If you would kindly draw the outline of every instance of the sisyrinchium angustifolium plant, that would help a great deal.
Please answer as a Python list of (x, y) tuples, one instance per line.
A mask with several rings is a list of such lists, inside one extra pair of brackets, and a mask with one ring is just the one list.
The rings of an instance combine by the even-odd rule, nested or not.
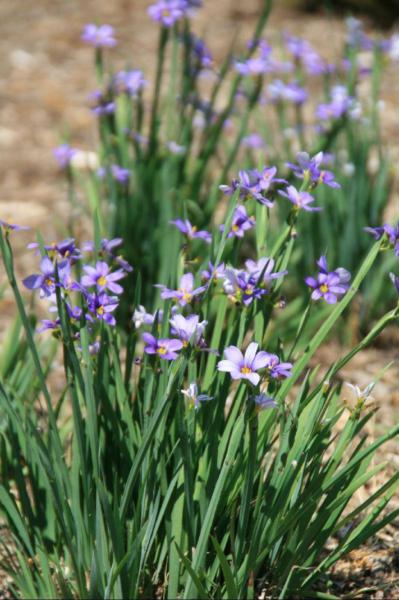
[[(326, 148), (339, 139), (343, 149), (353, 127), (349, 112), (354, 111), (355, 44), (348, 44), (347, 90), (339, 89), (318, 110), (334, 121), (309, 140), (299, 106), (294, 106), (297, 139), (312, 151), (296, 154), (287, 135), (276, 135), (274, 166), (257, 163), (239, 147), (261, 100), (263, 75), (283, 68), (293, 76), (288, 63), (279, 63), (260, 36), (267, 10), (244, 59), (225, 61), (213, 89), (200, 134), (192, 128), (198, 109), (199, 72), (212, 60), (204, 45), (190, 34), (189, 17), (197, 1), (160, 0), (150, 8), (150, 16), (161, 23), (157, 84), (147, 117), (142, 92), (144, 77), (140, 71), (121, 72), (107, 82), (103, 64), (103, 50), (116, 44), (112, 27), (87, 25), (82, 39), (95, 46), (99, 83), (107, 86), (95, 97), (101, 137), (101, 172), (91, 174), (87, 183), (94, 224), (93, 242), (69, 238), (49, 245), (40, 237), (28, 247), (37, 257), (38, 271), (22, 281), (50, 312), (43, 321), (27, 311), (14, 270), (12, 237), (25, 228), (0, 221), (0, 247), (7, 278), (19, 313), (0, 356), (0, 509), (14, 544), (3, 544), (2, 565), (11, 575), (10, 591), (19, 597), (84, 598), (252, 598), (262, 593), (283, 598), (322, 594), (327, 588), (329, 570), (340, 557), (358, 546), (399, 515), (386, 506), (397, 489), (398, 473), (387, 475), (366, 500), (355, 493), (386, 467), (376, 461), (376, 450), (399, 433), (399, 425), (378, 439), (368, 440), (364, 429), (376, 410), (369, 401), (374, 381), (364, 391), (356, 388), (357, 402), (349, 409), (341, 404), (338, 371), (399, 317), (397, 306), (370, 325), (366, 337), (324, 370), (309, 364), (319, 347), (339, 325), (341, 319), (377, 267), (382, 252), (395, 260), (399, 236), (397, 228), (378, 223), (385, 196), (377, 209), (370, 199), (355, 208), (363, 218), (351, 223), (355, 238), (369, 240), (363, 226), (376, 238), (374, 244), (352, 246), (350, 255), (336, 256), (333, 219), (350, 197), (350, 181), (339, 180), (339, 162), (325, 170)], [(304, 41), (289, 39), (298, 75), (320, 60)], [(67, 174), (72, 198), (76, 179), (73, 149), (64, 144), (56, 153)], [(168, 47), (172, 57), (170, 100), (164, 106), (162, 81)], [(225, 109), (216, 113), (216, 98), (224, 81), (232, 86)], [(282, 128), (288, 117), (285, 97), (273, 106)], [(301, 82), (275, 84), (287, 94), (304, 94)], [(223, 135), (229, 117), (243, 124), (236, 136)], [(369, 151), (358, 134), (352, 144), (361, 149), (364, 166)], [(313, 254), (321, 228), (330, 233), (323, 237), (323, 252)], [(326, 81), (336, 76), (330, 67), (324, 74)], [(239, 174), (228, 184), (230, 169)], [(384, 46), (372, 46), (379, 58)], [(291, 296), (300, 289), (300, 304)], [(326, 543), (336, 536), (335, 548)], [(365, 169), (362, 182), (371, 180)], [(180, 109), (175, 109), (176, 88)], [(392, 289), (399, 289), (395, 274)]]

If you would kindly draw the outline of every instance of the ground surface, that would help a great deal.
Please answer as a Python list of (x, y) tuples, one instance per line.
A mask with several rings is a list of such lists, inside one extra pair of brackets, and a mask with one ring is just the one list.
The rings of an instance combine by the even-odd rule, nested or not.
[[(150, 80), (154, 63), (157, 32), (147, 17), (148, 0), (38, 0), (32, 3), (25, 0), (1, 0), (0, 5), (0, 151), (1, 160), (0, 218), (39, 228), (47, 239), (57, 238), (62, 230), (69, 207), (63, 185), (52, 156), (52, 150), (59, 142), (63, 132), (68, 131), (75, 146), (89, 151), (95, 142), (95, 124), (88, 108), (87, 96), (95, 87), (91, 49), (79, 42), (82, 26), (86, 22), (110, 23), (115, 26), (120, 43), (113, 53), (114, 67), (127, 65), (143, 68)], [(376, 597), (394, 598), (399, 596), (399, 587), (394, 587), (399, 575), (395, 545), (399, 537), (397, 529), (392, 527), (367, 548), (340, 562), (335, 570), (336, 592), (342, 594), (356, 590), (365, 595), (363, 588), (374, 588), (366, 594)], [(384, 339), (384, 347), (367, 350), (343, 371), (343, 379), (365, 387), (389, 361), (397, 360), (376, 388), (374, 396), (381, 407), (370, 433), (375, 435), (395, 423), (399, 413), (399, 396), (397, 362), (399, 358), (398, 337), (394, 331)], [(260, 0), (204, 0), (205, 7), (195, 20), (197, 33), (205, 33), (216, 59), (222, 56), (229, 41), (238, 32), (240, 37), (247, 39), (259, 12)], [(337, 18), (327, 20), (323, 15), (303, 16), (278, 7), (271, 17), (270, 29), (287, 31), (308, 38), (325, 57), (334, 57), (342, 43), (344, 32), (342, 21)], [(383, 118), (385, 135), (390, 142), (393, 156), (398, 158), (399, 120), (395, 113), (399, 89), (399, 74), (391, 73), (385, 82)], [(26, 256), (23, 243), (17, 241), (16, 251), (18, 270), (21, 275), (31, 272), (32, 258)], [(11, 298), (6, 295), (0, 304), (0, 327), (4, 330), (13, 307)], [(392, 466), (399, 466), (396, 443), (392, 443), (385, 451), (385, 457)], [(329, 345), (317, 358), (326, 362), (342, 351), (336, 346)]]

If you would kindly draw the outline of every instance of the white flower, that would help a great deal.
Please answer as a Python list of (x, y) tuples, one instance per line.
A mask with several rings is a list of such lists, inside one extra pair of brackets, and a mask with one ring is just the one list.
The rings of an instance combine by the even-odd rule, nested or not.
[(188, 400), (190, 406), (194, 406), (195, 409), (197, 409), (201, 401), (206, 401), (214, 399), (204, 394), (198, 394), (198, 387), (196, 383), (191, 383), (187, 389), (182, 389), (181, 392)]

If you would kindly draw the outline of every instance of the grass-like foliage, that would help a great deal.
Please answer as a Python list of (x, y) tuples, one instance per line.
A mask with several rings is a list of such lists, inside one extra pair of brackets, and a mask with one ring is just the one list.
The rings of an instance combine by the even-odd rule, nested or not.
[[(320, 345), (336, 331), (356, 298), (382, 299), (377, 281), (386, 281), (386, 266), (381, 266), (382, 249), (392, 262), (399, 238), (397, 227), (379, 226), (390, 185), (379, 133), (377, 105), (381, 64), (394, 45), (370, 40), (353, 22), (343, 69), (332, 69), (305, 41), (288, 37), (275, 55), (261, 35), (270, 9), (267, 3), (245, 57), (235, 58), (233, 50), (218, 70), (204, 44), (191, 34), (189, 18), (198, 1), (160, 0), (150, 8), (150, 17), (161, 22), (158, 63), (154, 91), (149, 100), (144, 97), (144, 75), (138, 70), (106, 75), (103, 50), (116, 44), (112, 27), (87, 25), (82, 39), (96, 47), (96, 66), (100, 89), (94, 109), (99, 118), (99, 168), (82, 177), (76, 165), (76, 152), (66, 144), (57, 149), (57, 157), (67, 177), (72, 203), (79, 185), (86, 188), (94, 241), (82, 243), (72, 237), (49, 245), (39, 236), (30, 246), (37, 256), (39, 270), (22, 281), (51, 311), (37, 328), (38, 315), (28, 311), (14, 271), (12, 241), (22, 227), (0, 222), (0, 251), (18, 313), (0, 354), (0, 509), (14, 543), (3, 543), (2, 565), (12, 577), (10, 592), (21, 598), (253, 598), (263, 592), (274, 597), (335, 597), (328, 590), (328, 572), (335, 562), (399, 515), (386, 507), (397, 488), (399, 473), (392, 474), (362, 503), (357, 492), (387, 466), (375, 457), (380, 447), (399, 433), (399, 425), (372, 441), (364, 432), (376, 409), (369, 401), (374, 383), (356, 393), (357, 399), (350, 408), (342, 403), (338, 371), (399, 317), (398, 307), (385, 312), (381, 302), (366, 325), (366, 337), (323, 371), (312, 360)], [(365, 117), (355, 96), (359, 76), (358, 51), (367, 47), (373, 56), (371, 113)], [(317, 107), (317, 127), (305, 119), (306, 82), (312, 77), (326, 98)], [(375, 148), (379, 153), (379, 171), (371, 176), (366, 163)], [(262, 137), (270, 146), (267, 167), (262, 160)], [(203, 73), (211, 70), (212, 84), (202, 91)], [(325, 170), (326, 150), (334, 151), (331, 170)], [(267, 84), (267, 78), (278, 73), (283, 80)], [(262, 136), (248, 135), (257, 122)], [(227, 121), (234, 121), (233, 134), (225, 130)], [(372, 245), (364, 227), (377, 239)]]

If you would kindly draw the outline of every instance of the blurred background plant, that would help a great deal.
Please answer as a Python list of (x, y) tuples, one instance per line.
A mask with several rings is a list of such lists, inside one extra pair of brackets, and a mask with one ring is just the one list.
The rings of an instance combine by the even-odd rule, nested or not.
[[(264, 39), (262, 33), (270, 8), (266, 2), (258, 25), (243, 54), (232, 48), (221, 65), (216, 65), (205, 42), (192, 34), (188, 24), (178, 20), (160, 29), (156, 78), (151, 86), (139, 69), (131, 69), (109, 74), (104, 65), (105, 48), (97, 47), (95, 54), (99, 90), (93, 94), (93, 112), (97, 115), (99, 130), (98, 167), (87, 180), (73, 169), (73, 156), (64, 165), (73, 199), (75, 185), (83, 186), (103, 237), (123, 237), (127, 260), (133, 264), (142, 260), (143, 300), (152, 307), (154, 300), (152, 280), (171, 285), (169, 268), (181, 251), (178, 231), (169, 224), (173, 218), (189, 219), (200, 229), (207, 223), (218, 224), (219, 186), (230, 182), (240, 170), (276, 165), (280, 174), (292, 183), (296, 179), (285, 163), (294, 162), (297, 152), (324, 153), (325, 168), (333, 167), (342, 189), (338, 191), (323, 185), (315, 194), (326, 214), (315, 213), (300, 221), (297, 229), (300, 240), (292, 264), (298, 283), (288, 295), (303, 295), (302, 273), (309, 271), (317, 258), (324, 253), (350, 270), (365, 256), (371, 242), (361, 227), (380, 225), (390, 198), (392, 175), (389, 153), (381, 141), (379, 113), (383, 106), (380, 94), (380, 83), (384, 63), (396, 59), (396, 39), (371, 39), (355, 19), (348, 19), (346, 44), (334, 63), (327, 63), (306, 40), (287, 35)], [(385, 284), (393, 259), (382, 260), (368, 281), (352, 315), (353, 336), (367, 329), (367, 322), (381, 315), (393, 300), (395, 291)], [(279, 222), (284, 222), (288, 211), (277, 195)], [(269, 227), (268, 234), (271, 247), (278, 227)], [(240, 251), (244, 256), (249, 251), (244, 245)]]

